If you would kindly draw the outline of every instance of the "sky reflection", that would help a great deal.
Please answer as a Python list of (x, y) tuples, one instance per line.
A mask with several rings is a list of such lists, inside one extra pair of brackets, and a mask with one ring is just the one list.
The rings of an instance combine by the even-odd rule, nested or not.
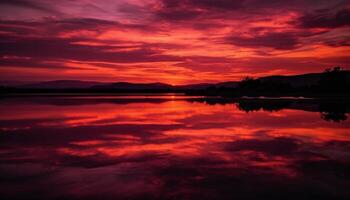
[(210, 104), (206, 101), (184, 100), (179, 99), (151, 102), (146, 100), (134, 102), (91, 101), (75, 102), (65, 99), (63, 105), (52, 99), (42, 99), (3, 99), (0, 105), (1, 112), (0, 117), (0, 194), (7, 199), (102, 199), (230, 199), (234, 198), (254, 199), (258, 198), (285, 199), (303, 198), (346, 199), (350, 197), (348, 189), (350, 182), (350, 144), (349, 119), (336, 122), (322, 119), (318, 110), (310, 109), (311, 103), (301, 109), (299, 103), (273, 112), (258, 108), (254, 111), (242, 110), (240, 103), (222, 103)]

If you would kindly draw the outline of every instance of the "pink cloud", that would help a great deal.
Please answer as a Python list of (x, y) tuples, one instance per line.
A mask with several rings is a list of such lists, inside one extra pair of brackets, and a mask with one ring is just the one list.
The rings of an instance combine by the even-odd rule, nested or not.
[[(99, 80), (106, 76), (111, 81), (136, 81), (141, 76), (145, 82), (191, 83), (205, 81), (214, 82), (240, 79), (248, 74), (258, 75), (272, 75), (278, 73), (294, 74), (321, 71), (325, 68), (340, 65), (348, 69), (350, 49), (349, 43), (348, 4), (343, 1), (308, 1), (294, 0), (289, 2), (248, 0), (238, 2), (226, 0), (214, 1), (206, 0), (202, 1), (192, 0), (178, 1), (156, 0), (147, 2), (136, 0), (111, 1), (107, 0), (95, 2), (89, 1), (62, 1), (52, 4), (39, 0), (0, 1), (0, 36), (1, 40), (0, 55), (0, 70), (3, 79), (15, 79), (19, 77), (27, 79), (46, 79), (55, 74), (61, 78)], [(10, 15), (9, 11), (17, 11), (18, 15)], [(79, 67), (76, 63), (82, 63)]]

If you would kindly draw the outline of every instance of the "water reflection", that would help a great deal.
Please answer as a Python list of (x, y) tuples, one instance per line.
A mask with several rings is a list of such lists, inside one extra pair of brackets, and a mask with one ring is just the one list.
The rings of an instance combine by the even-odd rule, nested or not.
[(223, 105), (228, 104), (236, 104), (240, 110), (248, 112), (260, 111), (260, 110), (272, 112), (277, 111), (284, 109), (290, 109), (307, 111), (312, 112), (320, 112), (321, 118), (327, 121), (332, 121), (336, 122), (345, 121), (347, 118), (348, 113), (350, 113), (350, 100), (329, 100), (325, 99), (321, 100), (311, 99), (237, 99), (203, 98), (192, 100), (193, 101), (204, 102), (211, 105), (219, 104)]
[(23, 99), (1, 99), (0, 112), (0, 195), (6, 199), (234, 199), (304, 199), (348, 199), (350, 195), (348, 188), (350, 184), (350, 122), (346, 117), (349, 112), (349, 104), (339, 101), (335, 104), (328, 101), (321, 102), (313, 100), (299, 101), (210, 99), (196, 98), (133, 98), (129, 99), (109, 98), (27, 98)]

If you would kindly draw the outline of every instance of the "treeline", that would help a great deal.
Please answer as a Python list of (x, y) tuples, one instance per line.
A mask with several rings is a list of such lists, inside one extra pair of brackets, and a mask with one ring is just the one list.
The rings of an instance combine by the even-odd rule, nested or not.
[(347, 120), (350, 112), (350, 102), (346, 99), (277, 99), (261, 99), (231, 98), (204, 98), (200, 99), (191, 99), (187, 101), (206, 103), (210, 105), (225, 105), (229, 104), (236, 105), (239, 110), (247, 112), (247, 113), (260, 111), (275, 112), (285, 109), (289, 109), (300, 110), (311, 112), (319, 112), (321, 118), (327, 121), (338, 122)]
[(325, 70), (321, 75), (319, 79), (316, 84), (306, 84), (299, 86), (293, 86), (293, 83), (289, 82), (283, 81), (256, 79), (249, 77), (244, 78), (243, 80), (239, 82), (237, 88), (232, 88), (218, 87), (212, 86), (202, 91), (189, 91), (199, 94), (210, 96), (240, 97), (245, 96), (255, 97), (262, 96), (278, 97), (279, 96), (302, 96), (306, 97), (339, 96), (349, 96), (350, 90), (349, 71), (345, 71), (338, 67), (333, 68)]
[[(310, 75), (310, 74), (295, 76), (281, 76), (278, 78), (265, 77), (256, 79), (248, 77), (237, 83), (237, 86), (233, 87), (221, 86), (224, 84), (214, 84), (204, 89), (194, 89), (190, 86), (186, 87), (166, 87), (161, 89), (157, 88), (142, 89), (134, 88), (129, 89), (111, 88), (98, 88), (94, 87), (74, 89), (74, 88), (55, 89), (51, 88), (32, 88), (10, 87), (0, 87), (1, 94), (17, 94), (22, 95), (41, 94), (45, 95), (49, 94), (56, 95), (72, 95), (95, 95), (114, 94), (151, 93), (184, 93), (188, 95), (219, 96), (228, 97), (239, 97), (246, 96), (255, 97), (264, 96), (271, 97), (292, 96), (315, 97), (350, 97), (350, 71), (345, 71), (338, 67), (333, 67), (335, 68), (325, 70), (323, 73)], [(303, 77), (302, 82), (295, 84), (295, 77)]]

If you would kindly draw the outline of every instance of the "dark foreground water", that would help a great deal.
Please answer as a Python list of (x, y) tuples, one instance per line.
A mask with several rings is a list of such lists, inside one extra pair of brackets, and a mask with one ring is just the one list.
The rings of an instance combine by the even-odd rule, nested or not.
[(0, 100), (0, 197), (5, 200), (22, 199), (173, 199), (350, 199), (350, 122), (348, 118), (349, 103), (338, 101), (334, 102), (309, 100), (249, 100), (181, 99), (184, 97), (168, 96), (163, 98), (155, 97), (136, 97), (34, 98), (8, 98)]

